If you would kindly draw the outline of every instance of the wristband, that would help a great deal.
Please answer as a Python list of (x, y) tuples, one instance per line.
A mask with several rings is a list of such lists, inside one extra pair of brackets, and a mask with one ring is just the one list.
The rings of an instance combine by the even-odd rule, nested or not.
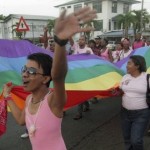
[(5, 99), (3, 100), (10, 101), (12, 100), (12, 97), (10, 96), (8, 96), (3, 98)]
[(12, 100), (11, 94), (7, 94), (9, 95), (4, 96), (4, 100), (8, 101)]
[(60, 46), (65, 46), (67, 44), (68, 40), (69, 39), (63, 40), (59, 39), (55, 34), (54, 36), (54, 41)]

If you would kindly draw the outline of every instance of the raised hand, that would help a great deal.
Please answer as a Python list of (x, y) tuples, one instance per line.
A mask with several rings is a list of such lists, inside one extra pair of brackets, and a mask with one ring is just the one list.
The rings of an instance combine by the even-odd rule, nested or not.
[(5, 97), (9, 95), (13, 87), (13, 86), (12, 82), (10, 82), (6, 83), (3, 87), (3, 96)]
[(48, 28), (46, 27), (44, 27), (44, 32), (48, 32)]
[(59, 37), (61, 39), (68, 39), (74, 35), (75, 33), (84, 32), (88, 32), (94, 29), (90, 27), (81, 28), (81, 24), (88, 22), (94, 19), (95, 17), (96, 19), (96, 11), (94, 10), (90, 10), (92, 9), (88, 7), (84, 7), (77, 11), (66, 16), (66, 10), (63, 11), (60, 16), (56, 21), (55, 24), (54, 31), (58, 38)]

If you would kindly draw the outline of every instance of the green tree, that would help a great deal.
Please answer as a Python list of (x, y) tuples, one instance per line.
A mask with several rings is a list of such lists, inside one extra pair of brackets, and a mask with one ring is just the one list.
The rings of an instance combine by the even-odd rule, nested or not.
[(53, 28), (54, 30), (55, 20), (48, 20), (48, 24), (47, 25), (48, 31), (50, 35), (51, 36), (52, 36)]
[(128, 30), (131, 26), (132, 22), (133, 24), (133, 19), (134, 15), (130, 12), (129, 12), (125, 14), (120, 14), (116, 16), (116, 20), (118, 27), (119, 28), (123, 28), (124, 30), (124, 37), (128, 37)]
[(103, 28), (103, 21), (101, 20), (94, 20), (92, 21), (93, 25), (93, 26), (96, 31), (100, 31), (101, 30), (102, 32)]
[[(149, 15), (149, 14), (146, 9), (143, 9), (143, 11), (139, 10), (133, 10), (132, 12), (134, 16), (133, 19), (133, 23), (134, 35), (138, 32), (142, 31), (141, 30), (141, 29), (145, 29), (145, 25), (148, 23), (149, 23), (150, 16)], [(141, 14), (142, 16), (142, 28), (141, 25)]]
[(1, 15), (0, 16), (0, 20), (4, 20), (5, 18), (5, 16)]
[[(85, 37), (86, 36), (87, 40), (88, 42), (91, 37), (91, 32), (84, 32)], [(83, 27), (93, 27), (93, 22), (89, 22), (85, 24), (84, 23)]]
[[(93, 27), (93, 28), (97, 30), (95, 31), (101, 30), (103, 28), (101, 24), (100, 25), (99, 21), (96, 20), (92, 20), (92, 21), (82, 25), (80, 26), (85, 27)], [(94, 30), (90, 32), (84, 32), (84, 34), (89, 42), (90, 39), (91, 38), (94, 36)]]
[(22, 36), (26, 37), (25, 36), (26, 32), (25, 31), (23, 32), (18, 32), (17, 30), (18, 22), (15, 23), (17, 24), (12, 25), (12, 29), (13, 39), (14, 37), (14, 33), (15, 33), (17, 38), (20, 39), (22, 39)]

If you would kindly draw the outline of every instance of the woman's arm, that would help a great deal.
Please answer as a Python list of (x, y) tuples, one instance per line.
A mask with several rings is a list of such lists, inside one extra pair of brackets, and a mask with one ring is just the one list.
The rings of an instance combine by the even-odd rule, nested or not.
[(18, 107), (14, 101), (13, 101), (11, 96), (10, 93), (12, 89), (13, 85), (9, 86), (8, 84), (5, 84), (3, 90), (3, 95), (5, 100), (7, 100), (7, 102), (10, 108), (11, 112), (18, 124), (23, 125), (25, 124), (25, 111), (18, 108)]

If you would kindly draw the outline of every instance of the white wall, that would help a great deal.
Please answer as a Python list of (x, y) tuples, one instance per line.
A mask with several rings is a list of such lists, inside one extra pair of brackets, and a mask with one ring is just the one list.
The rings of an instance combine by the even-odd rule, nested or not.
[[(112, 1), (108, 0), (104, 0), (103, 2), (102, 0), (102, 13), (98, 13), (97, 15), (97, 19), (95, 20), (103, 20), (103, 30), (104, 32), (109, 31), (109, 20), (110, 20), (114, 17), (119, 14), (122, 14), (123, 12), (123, 6), (124, 4), (120, 2), (117, 3), (117, 13), (112, 13)], [(70, 13), (74, 12), (74, 5), (75, 5), (77, 4), (74, 4), (70, 5), (62, 6), (66, 8), (68, 13)], [(114, 25), (112, 21), (111, 22), (111, 29), (114, 29)], [(88, 6), (92, 8), (92, 3), (89, 3)], [(78, 4), (82, 4), (82, 8), (84, 5), (83, 1), (82, 3), (76, 3)], [(72, 7), (68, 9), (67, 7), (70, 6)], [(61, 9), (62, 7), (59, 8), (59, 9), (61, 13)], [(131, 7), (130, 5), (130, 9), (131, 11)]]
[(4, 24), (2, 20), (0, 23), (0, 39), (2, 39), (4, 35)]
[[(83, 8), (84, 6), (84, 2), (80, 3), (69, 5), (59, 7), (59, 11), (61, 14), (62, 8), (63, 7), (67, 10), (67, 14), (69, 14), (73, 12), (74, 12), (74, 5), (81, 4)], [(68, 8), (68, 6), (71, 6), (71, 8)]]
[[(25, 18), (24, 18), (26, 22), (26, 23), (29, 27), (30, 31), (27, 31), (25, 37), (23, 38), (35, 38), (39, 37), (44, 34), (44, 27), (46, 27), (48, 22), (48, 20), (36, 20), (32, 19), (28, 20)], [(12, 35), (12, 25), (14, 25), (19, 22), (19, 19), (21, 18), (11, 18), (10, 20), (5, 23), (4, 29), (4, 33), (5, 33), (2, 37), (6, 39), (11, 39), (16, 38), (16, 36), (15, 31)]]

